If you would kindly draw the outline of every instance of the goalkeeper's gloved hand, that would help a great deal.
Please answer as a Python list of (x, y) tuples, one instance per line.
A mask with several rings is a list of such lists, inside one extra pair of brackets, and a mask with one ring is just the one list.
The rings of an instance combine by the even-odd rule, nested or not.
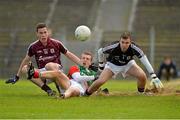
[(156, 75), (157, 74), (152, 73), (154, 74), (151, 74), (152, 81), (151, 79), (150, 85), (155, 87), (156, 88), (163, 88), (164, 87), (160, 80)]
[(14, 84), (19, 80), (19, 76), (15, 75), (14, 77), (9, 79), (6, 81), (4, 82), (7, 84), (11, 83)]
[(99, 65), (98, 69), (101, 73), (103, 71), (105, 64), (103, 62), (99, 62)]

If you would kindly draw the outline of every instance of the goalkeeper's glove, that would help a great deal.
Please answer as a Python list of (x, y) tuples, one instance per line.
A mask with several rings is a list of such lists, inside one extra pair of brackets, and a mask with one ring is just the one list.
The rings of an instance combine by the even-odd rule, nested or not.
[(99, 65), (98, 69), (101, 73), (103, 71), (105, 64), (106, 63), (100, 62), (99, 61)]
[(163, 88), (164, 87), (160, 80), (156, 75), (157, 74), (152, 73), (154, 74), (151, 74), (152, 81), (151, 79), (150, 85), (155, 87), (156, 88)]
[(14, 84), (19, 80), (19, 76), (15, 75), (14, 77), (9, 79), (6, 81), (4, 82), (7, 84), (11, 83)]

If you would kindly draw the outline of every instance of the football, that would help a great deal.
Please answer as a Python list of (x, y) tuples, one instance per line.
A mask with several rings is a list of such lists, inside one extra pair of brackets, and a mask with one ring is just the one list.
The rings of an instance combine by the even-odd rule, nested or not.
[(75, 37), (76, 39), (81, 41), (85, 41), (89, 39), (91, 35), (91, 30), (89, 29), (90, 28), (84, 25), (80, 25), (82, 26), (78, 26), (75, 31)]

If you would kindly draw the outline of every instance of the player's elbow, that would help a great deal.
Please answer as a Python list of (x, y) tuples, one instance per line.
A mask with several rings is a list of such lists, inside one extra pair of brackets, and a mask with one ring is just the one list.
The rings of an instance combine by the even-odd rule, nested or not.
[(103, 51), (101, 47), (98, 51), (98, 55), (102, 55), (103, 53)]
[(103, 49), (101, 47), (98, 51), (98, 62), (104, 62), (105, 61), (105, 57), (103, 51)]

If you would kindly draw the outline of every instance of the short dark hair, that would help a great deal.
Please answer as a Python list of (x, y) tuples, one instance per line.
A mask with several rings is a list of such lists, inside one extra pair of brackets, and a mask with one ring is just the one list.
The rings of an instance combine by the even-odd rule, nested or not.
[(122, 33), (120, 38), (125, 39), (126, 39), (130, 38), (131, 40), (131, 33), (127, 31)]
[(38, 23), (36, 26), (36, 32), (38, 32), (38, 29), (43, 28), (48, 26), (44, 23)]

